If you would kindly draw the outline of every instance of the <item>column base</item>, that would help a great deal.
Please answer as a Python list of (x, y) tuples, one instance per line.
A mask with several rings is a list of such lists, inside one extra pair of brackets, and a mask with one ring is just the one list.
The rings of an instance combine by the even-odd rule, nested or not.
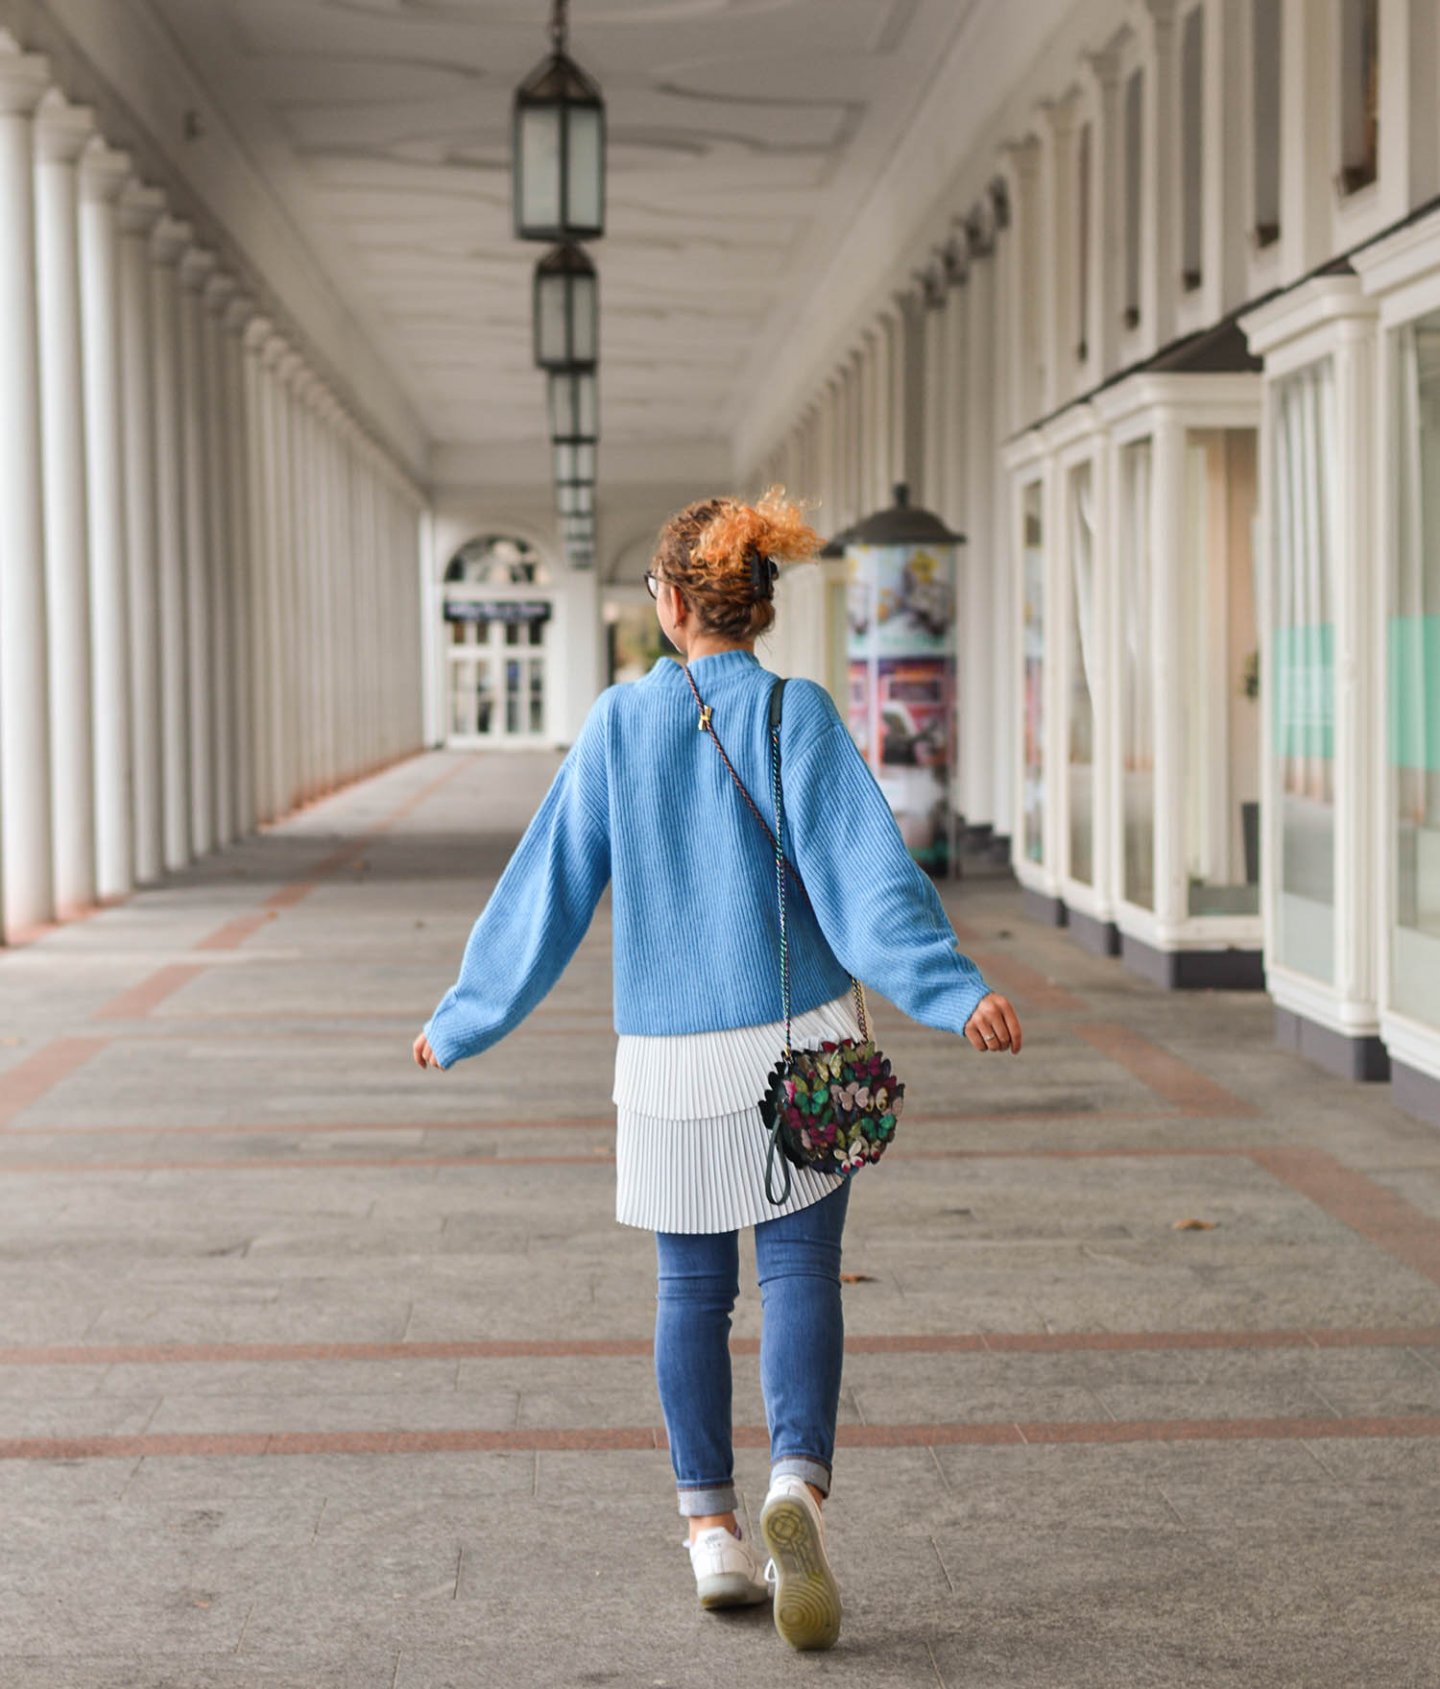
[[(1279, 1047), (1290, 1050), (1338, 1077), (1361, 1082), (1383, 1082), (1392, 1078), (1392, 1066), (1387, 1050), (1377, 1035), (1348, 1036), (1277, 1005), (1275, 1009), (1275, 1041)], [(1393, 1074), (1396, 1104), (1440, 1124), (1440, 1082), (1395, 1063)], [(1430, 1114), (1402, 1100), (1402, 1094), (1413, 1082), (1417, 1097), (1425, 1087), (1433, 1091), (1435, 1101), (1430, 1105), (1436, 1112)], [(1408, 1075), (1403, 1083), (1399, 1075)]]
[(1397, 1107), (1433, 1126), (1440, 1127), (1440, 1079), (1393, 1060), (1390, 1064), (1392, 1099)]
[(1231, 948), (1211, 950), (1165, 951), (1126, 933), (1121, 935), (1120, 955), (1125, 965), (1140, 976), (1167, 990), (1221, 989), (1263, 991), (1265, 987), (1262, 952)]
[(1038, 892), (1022, 885), (1022, 912), (1025, 917), (1045, 925), (1060, 927), (1067, 925), (1068, 914), (1066, 905), (1059, 897)]
[(1082, 949), (1099, 956), (1113, 957), (1121, 955), (1121, 936), (1117, 925), (1112, 921), (1102, 920), (1073, 906), (1067, 906), (1067, 924), (1072, 936)]

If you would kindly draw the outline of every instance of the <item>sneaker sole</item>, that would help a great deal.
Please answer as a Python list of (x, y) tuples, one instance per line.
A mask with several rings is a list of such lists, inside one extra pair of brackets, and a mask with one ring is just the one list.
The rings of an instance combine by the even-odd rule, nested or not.
[(839, 1636), (841, 1621), (841, 1597), (809, 1509), (796, 1497), (781, 1495), (766, 1504), (760, 1520), (761, 1533), (776, 1565), (777, 1580), (774, 1598), (774, 1622), (781, 1637), (796, 1650), (818, 1650), (832, 1648)]
[(768, 1587), (758, 1587), (742, 1572), (712, 1574), (697, 1581), (697, 1589), (700, 1607), (707, 1610), (758, 1604), (769, 1597)]

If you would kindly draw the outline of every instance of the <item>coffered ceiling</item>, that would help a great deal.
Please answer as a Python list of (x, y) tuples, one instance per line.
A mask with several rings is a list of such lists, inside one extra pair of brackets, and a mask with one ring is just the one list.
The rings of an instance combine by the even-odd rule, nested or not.
[[(571, 54), (602, 84), (609, 118), (608, 233), (593, 249), (601, 274), (602, 438), (634, 444), (729, 439), (755, 385), (797, 321), (824, 308), (822, 283), (835, 241), (866, 198), (935, 71), (977, 7), (978, 0), (571, 0)], [(515, 241), (510, 227), (509, 130), (512, 89), (546, 53), (549, 0), (139, 0), (155, 14), (238, 136), (412, 401), (435, 443), (544, 441), (543, 383), (531, 364), (529, 280), (539, 248)]]

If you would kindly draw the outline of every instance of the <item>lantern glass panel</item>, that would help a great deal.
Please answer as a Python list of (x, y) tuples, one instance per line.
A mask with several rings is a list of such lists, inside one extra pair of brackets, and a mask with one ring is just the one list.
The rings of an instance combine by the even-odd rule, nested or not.
[(590, 484), (576, 483), (566, 483), (559, 486), (558, 491), (559, 508), (562, 514), (568, 516), (584, 515), (589, 517), (593, 512), (593, 488)]
[(552, 105), (523, 106), (519, 112), (518, 154), (520, 170), (518, 219), (522, 230), (548, 232), (561, 227), (561, 152), (562, 118), (560, 110)]
[(570, 482), (593, 482), (597, 479), (596, 470), (597, 449), (593, 443), (577, 443), (565, 442), (556, 445), (554, 449), (555, 482), (559, 483)]
[(552, 440), (595, 442), (598, 437), (598, 382), (594, 371), (551, 373), (549, 385), (550, 415)]
[(569, 355), (569, 334), (567, 318), (567, 290), (565, 277), (556, 275), (538, 277), (535, 291), (536, 361), (540, 366), (561, 368), (572, 361)]
[(564, 226), (571, 231), (600, 231), (603, 227), (604, 132), (602, 110), (597, 107), (577, 107), (568, 110), (568, 202)]

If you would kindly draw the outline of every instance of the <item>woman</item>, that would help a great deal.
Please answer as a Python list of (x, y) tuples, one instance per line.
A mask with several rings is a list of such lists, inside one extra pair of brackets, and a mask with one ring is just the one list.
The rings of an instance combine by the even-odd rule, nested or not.
[[(642, 680), (601, 693), (470, 935), (457, 979), (413, 1045), (420, 1066), (445, 1068), (496, 1043), (542, 1000), (576, 950), (608, 881), (613, 883), (617, 1220), (657, 1234), (656, 1374), (699, 1600), (705, 1608), (750, 1604), (773, 1594), (776, 1629), (795, 1648), (829, 1648), (839, 1635), (840, 1597), (825, 1551), (821, 1506), (829, 1491), (844, 1343), (839, 1272), (849, 1179), (796, 1169), (784, 1204), (765, 1198), (764, 1132), (756, 1103), (783, 1043), (775, 856), (710, 740), (703, 711), (753, 802), (773, 815), (767, 719), (772, 676), (754, 656), (754, 640), (771, 627), (777, 562), (812, 558), (820, 539), (777, 487), (753, 505), (726, 498), (693, 503), (664, 525), (647, 580), (662, 628), (684, 661), (662, 657)], [(934, 886), (909, 856), (889, 807), (824, 688), (796, 679), (784, 689), (781, 747), (787, 909), (794, 1048), (861, 1035), (849, 975), (866, 980), (918, 1021), (964, 1035), (977, 1050), (1021, 1049), (1019, 1020), (962, 954)], [(731, 1442), (730, 1316), (738, 1291), (738, 1229), (753, 1225), (763, 1312), (761, 1374), (771, 1441), (772, 1481), (759, 1521), (772, 1560), (764, 1569), (737, 1521)]]

